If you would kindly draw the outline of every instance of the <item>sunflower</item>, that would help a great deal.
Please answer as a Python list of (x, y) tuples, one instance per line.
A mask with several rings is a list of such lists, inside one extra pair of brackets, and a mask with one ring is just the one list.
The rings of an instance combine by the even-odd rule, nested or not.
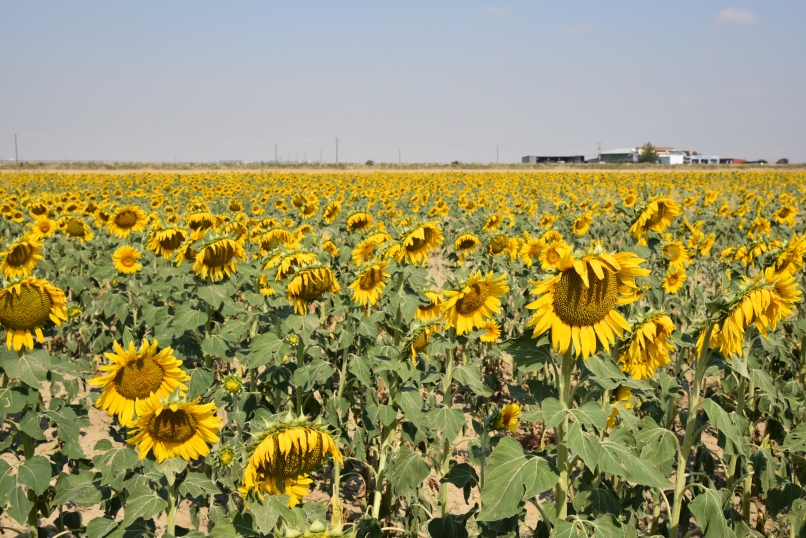
[(61, 218), (57, 221), (57, 225), (62, 232), (67, 236), (83, 242), (90, 241), (93, 239), (94, 235), (88, 225), (84, 223), (81, 219), (67, 216)]
[(368, 303), (371, 307), (376, 304), (385, 286), (385, 281), (390, 275), (385, 272), (389, 262), (388, 260), (380, 260), (369, 265), (360, 272), (354, 282), (349, 286), (353, 291), (353, 302), (361, 305), (366, 308)]
[(502, 225), (504, 221), (504, 217), (498, 213), (494, 213), (487, 218), (483, 227), (483, 231), (486, 232), (497, 229)]
[(675, 267), (684, 267), (689, 261), (689, 253), (688, 251), (681, 241), (672, 241), (663, 245), (662, 250), (663, 256), (668, 259), (670, 268)]
[[(794, 276), (785, 273), (776, 276), (774, 267), (768, 267), (753, 280), (743, 283), (725, 299), (728, 307), (716, 322), (711, 340), (723, 355), (728, 358), (732, 352), (742, 357), (744, 336), (746, 328), (753, 324), (765, 338), (769, 330), (775, 330), (777, 324), (790, 315), (800, 300), (802, 295)], [(698, 346), (702, 346), (704, 331), (698, 342)]]
[(563, 257), (564, 253), (569, 247), (563, 240), (556, 240), (554, 241), (548, 242), (540, 257), (542, 270), (549, 271), (557, 269)]
[(509, 403), (500, 410), (497, 418), (492, 425), (495, 430), (507, 430), (514, 434), (517, 432), (519, 425), (519, 416), (521, 412), (521, 407), (515, 403)]
[(39, 240), (52, 236), (55, 232), (57, 228), (57, 223), (54, 221), (46, 217), (42, 217), (36, 219), (31, 225), (31, 235), (34, 239)]
[(632, 396), (632, 388), (621, 384), (616, 391), (615, 402), (611, 406), (611, 412), (608, 418), (607, 427), (609, 429), (615, 428), (619, 408), (626, 409), (631, 409), (633, 406), (631, 402)]
[(487, 250), (490, 255), (493, 256), (501, 255), (506, 251), (509, 244), (509, 238), (504, 234), (497, 234), (487, 245)]
[(197, 238), (203, 237), (207, 229), (212, 230), (213, 232), (217, 231), (216, 220), (214, 215), (206, 211), (200, 211), (187, 216), (186, 223), (192, 234)]
[(136, 260), (143, 254), (137, 249), (128, 245), (124, 245), (115, 250), (112, 256), (113, 264), (114, 268), (119, 272), (125, 274), (134, 274), (142, 269), (142, 265)]
[(9, 246), (5, 252), (1, 252), (2, 260), (0, 267), (5, 278), (10, 279), (14, 279), (30, 275), (39, 260), (44, 259), (40, 253), (42, 245), (31, 238), (22, 238)]
[(665, 277), (663, 278), (662, 285), (665, 292), (671, 294), (675, 294), (680, 290), (687, 279), (687, 275), (684, 266), (670, 266)]
[(191, 378), (180, 368), (182, 361), (176, 359), (170, 346), (157, 352), (158, 341), (154, 340), (151, 344), (144, 338), (139, 352), (132, 341), (126, 350), (115, 341), (113, 345), (114, 353), (105, 353), (111, 364), (99, 368), (104, 374), (88, 381), (90, 385), (102, 388), (103, 392), (96, 402), (95, 407), (108, 412), (112, 416), (117, 416), (122, 425), (128, 426), (134, 418), (136, 400), (148, 399), (152, 394), (162, 398), (168, 397), (175, 390), (185, 391), (188, 387), (183, 383)]
[(634, 278), (648, 276), (651, 271), (640, 267), (644, 260), (628, 252), (610, 254), (600, 246), (595, 246), (586, 253), (576, 253), (566, 249), (557, 268), (560, 273), (538, 282), (530, 282), (536, 287), (530, 293), (541, 296), (526, 307), (535, 311), (526, 326), (534, 326), (533, 338), (551, 329), (552, 343), (555, 350), (565, 354), (572, 342), (576, 353), (586, 359), (597, 350), (597, 338), (606, 350), (615, 342), (613, 333), (622, 336), (624, 330), (630, 330), (629, 324), (615, 308), (618, 305), (628, 304), (637, 300), (632, 290), (637, 289)]
[(325, 224), (328, 225), (332, 224), (338, 217), (341, 211), (341, 204), (338, 200), (334, 200), (327, 203), (323, 212), (323, 219)]
[(341, 291), (337, 281), (330, 268), (318, 265), (308, 265), (302, 267), (295, 274), (293, 279), (289, 282), (287, 298), (294, 306), (295, 312), (301, 315), (307, 314), (307, 302), (317, 299), (327, 292), (336, 293)]
[(198, 250), (193, 267), (192, 267), (196, 274), (204, 280), (209, 276), (211, 282), (223, 279), (225, 273), (228, 277), (237, 270), (236, 260), (241, 261), (245, 259), (246, 255), (243, 247), (231, 239), (226, 237), (219, 237), (211, 240)]
[(715, 242), (715, 237), (716, 239), (715, 233), (710, 233), (702, 242), (699, 247), (699, 254), (704, 257), (708, 257), (709, 256)]
[(277, 271), (275, 277), (275, 281), (282, 281), (295, 273), (297, 268), (315, 263), (319, 260), (316, 254), (301, 250), (296, 250), (283, 254), (278, 254), (268, 260), (262, 269), (265, 271), (277, 267)]
[(422, 352), (428, 357), (428, 346), (430, 342), (430, 336), (439, 329), (436, 322), (431, 322), (415, 328), (409, 335), (403, 345), (403, 349), (409, 349), (413, 364), (416, 368), (417, 362), (417, 355)]
[(35, 219), (46, 218), (48, 214), (49, 209), (46, 203), (40, 201), (33, 203), (28, 206), (29, 215)]
[(651, 379), (657, 369), (666, 365), (670, 362), (669, 353), (673, 348), (671, 337), (675, 327), (668, 315), (661, 313), (651, 313), (641, 322), (634, 327), (631, 336), (626, 346), (626, 350), (621, 353), (618, 359), (622, 370), (637, 380)]
[(266, 424), (264, 430), (255, 434), (255, 440), (246, 448), (250, 455), (242, 480), (242, 491), (247, 494), (253, 492), (258, 493), (262, 490), (267, 493), (274, 493), (262, 486), (267, 483), (287, 485), (287, 479), (296, 480), (307, 475), (317, 468), (328, 454), (335, 460), (343, 464), (343, 458), (331, 435), (327, 433), (324, 422), (320, 419), (310, 423), (305, 416), (297, 417), (290, 413), (283, 418)]
[(492, 271), (483, 278), (481, 271), (476, 271), (459, 290), (447, 290), (443, 293), (449, 297), (442, 307), (447, 319), (446, 328), (456, 327), (457, 336), (470, 332), (476, 327), (482, 328), (486, 320), (494, 314), (500, 313), (501, 297), (510, 290), (504, 274), (494, 278)]
[(166, 459), (179, 456), (188, 461), (206, 457), (210, 452), (209, 444), (213, 444), (219, 441), (218, 433), (222, 425), (222, 419), (215, 415), (216, 403), (199, 404), (200, 397), (189, 402), (174, 394), (166, 400), (160, 399), (155, 393), (149, 397), (136, 400), (137, 419), (130, 423), (130, 438), (126, 442), (137, 446), (142, 460), (152, 449), (158, 464)]
[(645, 235), (648, 229), (659, 233), (664, 231), (671, 223), (674, 216), (680, 215), (682, 211), (681, 206), (671, 198), (657, 198), (652, 200), (646, 205), (630, 228), (630, 231), (637, 240)]
[(372, 215), (366, 212), (356, 212), (349, 216), (346, 223), (346, 228), (349, 233), (362, 232), (368, 230), (371, 226), (373, 222), (373, 218)]
[(776, 221), (780, 224), (787, 224), (790, 228), (794, 227), (795, 223), (795, 219), (798, 212), (797, 206), (787, 204), (778, 209), (775, 213), (774, 217)]
[(424, 305), (420, 304), (414, 314), (414, 318), (423, 322), (427, 322), (439, 319), (442, 315), (442, 306), (445, 301), (443, 294), (438, 291), (426, 291), (422, 293), (429, 299), (429, 303)]
[(801, 270), (804, 265), (803, 259), (806, 254), (806, 233), (801, 236), (793, 235), (786, 247), (780, 248), (772, 264), (775, 269), (775, 274), (780, 276), (785, 274), (792, 275)]
[(328, 240), (323, 243), (321, 247), (323, 251), (328, 253), (333, 257), (339, 256), (339, 249), (333, 241)]
[(542, 228), (547, 229), (551, 228), (554, 224), (556, 220), (555, 216), (549, 213), (543, 213), (539, 222), (539, 226)]
[(481, 243), (480, 239), (471, 233), (465, 233), (456, 238), (454, 242), (454, 250), (457, 252), (460, 263), (468, 255), (475, 251)]
[(380, 244), (370, 238), (368, 238), (358, 243), (358, 244), (351, 254), (352, 260), (356, 267), (359, 267), (373, 258), (375, 250)]
[(638, 199), (636, 195), (631, 193), (630, 193), (622, 200), (622, 204), (627, 207), (632, 207), (637, 203)]
[(747, 236), (754, 240), (758, 236), (771, 234), (771, 224), (769, 220), (762, 217), (757, 217), (753, 221), (748, 229)]
[(493, 319), (489, 319), (479, 328), (486, 332), (480, 338), (482, 342), (488, 343), (492, 343), (497, 341), (500, 337), (501, 332), (500, 327)]
[(267, 253), (283, 244), (288, 244), (295, 241), (294, 235), (289, 231), (281, 227), (275, 227), (268, 230), (260, 236), (257, 241), (260, 249), (264, 254)]
[(539, 260), (543, 253), (546, 247), (546, 241), (541, 238), (530, 238), (527, 233), (526, 239), (521, 248), (519, 254), (522, 261), (527, 267), (531, 267), (534, 261), (535, 260)]
[[(273, 495), (283, 494), (288, 495), (289, 499), (287, 503), (287, 508), (292, 508), (299, 504), (304, 497), (310, 493), (313, 481), (308, 475), (303, 475), (296, 478), (288, 478), (282, 479), (278, 486), (278, 481), (272, 477), (268, 477), (254, 487), (253, 490), (262, 501), (264, 494)], [(242, 497), (246, 497), (248, 492), (246, 488), (239, 488), (239, 493)]]
[(106, 225), (110, 233), (120, 238), (127, 238), (134, 231), (140, 232), (145, 229), (146, 221), (146, 215), (144, 211), (137, 206), (131, 205), (118, 209), (112, 216)]
[(28, 277), (14, 284), (0, 289), (0, 321), (7, 329), (7, 349), (13, 348), (17, 351), (21, 350), (23, 345), (29, 349), (33, 349), (33, 339), (31, 329), (35, 332), (39, 343), (44, 343), (44, 337), (40, 326), (50, 318), (56, 325), (61, 325), (61, 320), (66, 320), (66, 300), (64, 292), (60, 289), (55, 287), (47, 280), (39, 280), (33, 277)]
[(589, 230), (593, 220), (591, 213), (583, 213), (577, 217), (574, 221), (572, 226), (572, 230), (575, 235), (580, 236), (587, 234)]
[(438, 223), (434, 222), (429, 222), (416, 227), (403, 235), (402, 245), (403, 249), (403, 257), (406, 262), (415, 265), (420, 264), (425, 265), (428, 260), (429, 253), (442, 244), (444, 237)]
[(152, 231), (150, 235), (146, 246), (147, 250), (151, 251), (167, 259), (188, 239), (189, 233), (185, 229), (174, 227)]

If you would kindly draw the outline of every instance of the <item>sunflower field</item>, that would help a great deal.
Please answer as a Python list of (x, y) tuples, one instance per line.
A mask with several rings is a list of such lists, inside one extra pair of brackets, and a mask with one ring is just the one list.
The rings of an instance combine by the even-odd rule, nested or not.
[(0, 533), (48, 537), (382, 537), (723, 537), (806, 536), (806, 316), (804, 284), (806, 173), (798, 171), (718, 171), (708, 172), (552, 172), (186, 173), (72, 174), (21, 172), (0, 174), (0, 270), (0, 322), (7, 333), (0, 360)]

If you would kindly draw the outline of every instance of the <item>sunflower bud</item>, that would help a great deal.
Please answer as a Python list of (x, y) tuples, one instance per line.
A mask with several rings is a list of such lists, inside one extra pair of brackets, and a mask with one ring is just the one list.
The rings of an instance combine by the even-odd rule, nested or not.
[(238, 395), (243, 392), (244, 388), (244, 384), (242, 379), (234, 374), (231, 374), (226, 376), (222, 379), (221, 384), (223, 388), (230, 396), (234, 396)]

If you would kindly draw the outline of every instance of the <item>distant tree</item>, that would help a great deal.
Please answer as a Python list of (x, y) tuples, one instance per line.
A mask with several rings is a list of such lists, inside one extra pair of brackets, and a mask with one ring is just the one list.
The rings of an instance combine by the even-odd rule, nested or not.
[(776, 164), (781, 165), (789, 164), (789, 162), (788, 158), (780, 158), (776, 163)]
[(638, 161), (642, 163), (654, 163), (658, 162), (659, 158), (658, 152), (655, 147), (648, 141), (641, 149), (639, 154)]
[(367, 160), (365, 164), (365, 165), (370, 166), (374, 166), (375, 162), (372, 160)]

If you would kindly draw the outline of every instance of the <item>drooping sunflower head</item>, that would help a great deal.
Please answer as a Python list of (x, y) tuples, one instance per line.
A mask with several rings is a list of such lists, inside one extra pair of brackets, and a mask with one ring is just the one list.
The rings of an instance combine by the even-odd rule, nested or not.
[(489, 319), (479, 328), (485, 332), (480, 338), (481, 342), (490, 343), (496, 342), (500, 338), (501, 332), (500, 327), (496, 321), (492, 319)]
[(789, 275), (794, 275), (804, 267), (804, 256), (806, 256), (806, 232), (800, 237), (795, 233), (785, 247), (780, 247), (772, 258), (772, 263), (776, 276)]
[(46, 218), (48, 214), (49, 210), (48, 206), (45, 202), (39, 201), (33, 203), (28, 206), (29, 215), (35, 219)]
[(635, 221), (630, 228), (630, 231), (636, 239), (642, 238), (649, 229), (659, 233), (664, 231), (671, 223), (674, 217), (681, 214), (682, 210), (680, 205), (671, 198), (657, 198), (650, 201), (639, 214)]
[(275, 281), (279, 282), (285, 280), (296, 272), (300, 267), (316, 263), (319, 257), (315, 254), (304, 250), (299, 249), (288, 252), (279, 252), (267, 260), (263, 268), (264, 271), (277, 267)]
[(200, 211), (189, 215), (186, 220), (186, 223), (192, 234), (196, 239), (203, 237), (206, 231), (210, 230), (216, 233), (217, 229), (217, 222), (214, 215), (206, 211)]
[(487, 245), (487, 249), (488, 253), (492, 256), (497, 256), (505, 253), (509, 244), (509, 237), (505, 234), (497, 234), (491, 239)]
[(415, 318), (424, 322), (427, 322), (440, 319), (443, 315), (442, 306), (445, 301), (444, 295), (438, 291), (426, 291), (422, 293), (429, 299), (429, 304), (420, 304), (417, 309), (414, 316)]
[(330, 268), (322, 265), (305, 265), (298, 269), (289, 283), (287, 290), (287, 298), (294, 306), (297, 313), (301, 315), (307, 314), (307, 306), (308, 302), (313, 301), (319, 298), (327, 292), (336, 293), (341, 290), (337, 281)]
[(303, 220), (309, 219), (316, 215), (320, 207), (315, 203), (305, 203), (300, 209), (300, 215)]
[(447, 290), (443, 293), (449, 298), (442, 306), (446, 316), (446, 328), (455, 327), (457, 335), (468, 333), (477, 327), (482, 327), (486, 320), (500, 312), (501, 299), (509, 290), (505, 273), (495, 278), (492, 272), (483, 277), (481, 271), (477, 271), (475, 274), (471, 274), (465, 284), (456, 290)]
[(113, 264), (114, 268), (119, 272), (125, 274), (134, 274), (142, 269), (142, 265), (137, 260), (141, 257), (142, 253), (137, 249), (131, 246), (125, 245), (115, 250), (112, 256)]
[(442, 244), (444, 237), (440, 225), (435, 222), (430, 222), (409, 229), (403, 232), (401, 243), (403, 250), (403, 259), (408, 263), (425, 265), (431, 252)]
[(197, 252), (193, 269), (203, 280), (209, 277), (212, 282), (224, 279), (225, 273), (227, 277), (238, 270), (236, 261), (243, 261), (246, 257), (244, 248), (229, 237), (215, 237), (202, 245)]
[(0, 289), (0, 323), (7, 328), (7, 349), (13, 348), (17, 351), (21, 350), (23, 345), (29, 349), (33, 349), (33, 337), (31, 331), (34, 331), (40, 344), (44, 342), (44, 336), (40, 327), (49, 319), (57, 325), (61, 325), (61, 320), (66, 320), (66, 298), (64, 293), (61, 289), (54, 287), (48, 280), (40, 280), (33, 277), (28, 277), (20, 281), (4, 288)]
[(323, 251), (329, 253), (332, 257), (336, 257), (340, 254), (338, 246), (331, 240), (328, 240), (323, 243), (321, 247)]
[(570, 247), (561, 239), (559, 240), (549, 241), (540, 255), (541, 267), (544, 271), (551, 271), (557, 269), (565, 253)]
[(176, 252), (189, 237), (188, 231), (182, 228), (174, 227), (158, 229), (151, 233), (146, 248), (154, 253), (167, 259)]
[(619, 409), (631, 409), (633, 406), (631, 402), (632, 396), (632, 388), (625, 385), (620, 385), (616, 391), (615, 396), (615, 402), (611, 403), (611, 412), (608, 418), (607, 427), (609, 429), (615, 428), (619, 414)]
[(669, 266), (672, 267), (684, 266), (689, 263), (689, 253), (687, 249), (681, 241), (670, 241), (672, 242), (665, 243), (662, 248), (662, 254), (669, 262)]
[(517, 404), (513, 402), (505, 405), (499, 412), (497, 417), (493, 424), (493, 428), (496, 430), (507, 430), (514, 434), (517, 432), (519, 425), (519, 416), (521, 412), (521, 407)]
[(585, 252), (573, 252), (569, 249), (565, 251), (557, 267), (558, 273), (538, 282), (530, 282), (536, 287), (530, 292), (540, 297), (526, 307), (535, 311), (526, 326), (534, 326), (534, 338), (551, 329), (552, 343), (557, 351), (565, 353), (572, 342), (577, 355), (582, 354), (585, 359), (596, 351), (597, 339), (607, 351), (614, 342), (614, 333), (621, 337), (624, 330), (630, 330), (630, 326), (615, 307), (636, 301), (634, 290), (638, 288), (634, 278), (648, 276), (651, 271), (640, 267), (646, 261), (628, 252), (610, 254), (598, 245), (594, 245)]
[(479, 238), (473, 234), (469, 233), (465, 233), (456, 238), (454, 242), (454, 249), (457, 253), (461, 261), (468, 255), (475, 251), (480, 246), (481, 242)]
[(365, 266), (357, 276), (356, 280), (349, 286), (353, 291), (353, 302), (365, 306), (374, 306), (377, 302), (385, 286), (386, 279), (390, 276), (386, 271), (389, 261), (381, 259), (373, 262)]
[(253, 434), (255, 439), (247, 448), (249, 458), (242, 480), (243, 487), (248, 492), (257, 491), (263, 483), (289, 479), (296, 479), (315, 470), (329, 454), (335, 460), (343, 463), (342, 455), (331, 435), (327, 432), (325, 423), (320, 418), (313, 422), (307, 420), (305, 416), (296, 416), (290, 413), (284, 417), (266, 423), (264, 429)]
[(348, 233), (363, 232), (369, 230), (373, 222), (373, 218), (371, 214), (367, 212), (353, 212), (347, 219), (346, 226)]
[(673, 350), (673, 343), (670, 337), (676, 328), (667, 314), (656, 312), (649, 312), (633, 328), (631, 335), (618, 359), (622, 370), (637, 380), (643, 380), (652, 378), (656, 370), (667, 365), (670, 361), (669, 352)]
[(106, 225), (110, 233), (120, 238), (126, 238), (133, 232), (141, 232), (145, 229), (146, 223), (146, 215), (144, 211), (137, 206), (131, 205), (120, 208), (114, 212)]
[(129, 444), (136, 445), (143, 460), (152, 449), (158, 463), (168, 458), (181, 457), (187, 461), (205, 457), (210, 453), (210, 445), (219, 441), (218, 433), (222, 425), (222, 419), (216, 415), (216, 403), (199, 404), (199, 398), (189, 402), (178, 395), (177, 391), (163, 400), (156, 393), (144, 399), (138, 399), (135, 404), (137, 417), (131, 424)]
[(10, 279), (25, 277), (31, 274), (38, 260), (44, 259), (40, 252), (42, 244), (38, 242), (31, 237), (25, 237), (11, 244), (5, 252), (0, 253), (1, 260), (0, 267), (5, 278)]
[(790, 228), (794, 227), (795, 221), (798, 211), (797, 206), (788, 204), (785, 204), (775, 212), (775, 219), (778, 223), (783, 224), (787, 224)]
[(46, 217), (38, 218), (31, 224), (31, 234), (35, 239), (40, 240), (44, 239), (53, 235), (58, 227), (56, 222)]
[(403, 350), (409, 350), (415, 368), (417, 364), (417, 354), (424, 353), (428, 359), (428, 353), (427, 349), (430, 342), (430, 336), (439, 330), (438, 321), (431, 321), (413, 328), (403, 344)]
[(502, 214), (494, 213), (487, 218), (483, 227), (483, 232), (488, 232), (496, 229), (500, 227), (504, 222), (504, 218)]
[(261, 251), (265, 254), (284, 244), (288, 244), (295, 241), (294, 235), (286, 229), (281, 227), (273, 227), (258, 237), (258, 245)]
[(331, 200), (326, 206), (323, 212), (323, 219), (325, 224), (328, 225), (333, 224), (338, 217), (341, 211), (341, 203), (337, 200)]
[(67, 236), (73, 239), (84, 242), (91, 241), (94, 235), (90, 227), (81, 219), (67, 216), (61, 218), (57, 221), (57, 225), (62, 232)]
[(126, 350), (114, 341), (112, 353), (104, 353), (111, 363), (98, 367), (102, 375), (90, 380), (89, 384), (104, 389), (95, 405), (98, 409), (105, 410), (112, 416), (117, 416), (122, 425), (129, 425), (134, 418), (136, 401), (149, 398), (153, 394), (164, 399), (177, 390), (184, 391), (188, 388), (183, 382), (191, 379), (181, 368), (182, 362), (175, 357), (170, 347), (158, 351), (158, 343), (155, 339), (151, 344), (145, 338), (139, 350), (136, 349), (134, 342), (130, 342)]

